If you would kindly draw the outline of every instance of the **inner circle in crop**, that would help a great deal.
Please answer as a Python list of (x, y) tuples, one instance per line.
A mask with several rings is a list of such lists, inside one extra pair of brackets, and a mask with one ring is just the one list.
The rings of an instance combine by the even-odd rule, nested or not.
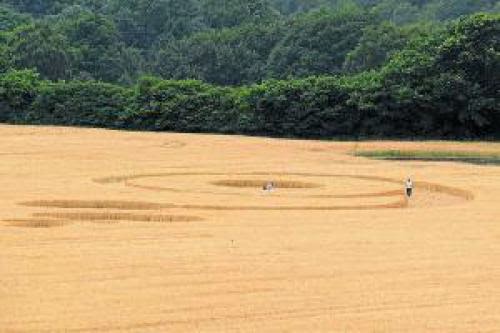
[[(269, 179), (224, 179), (222, 180), (211, 181), (210, 184), (223, 187), (246, 188), (259, 188), (263, 185), (270, 181)], [(272, 180), (273, 184), (276, 188), (287, 189), (299, 189), (318, 188), (323, 186), (317, 183), (308, 182), (292, 180)]]
[[(384, 198), (400, 196), (402, 192), (394, 185), (399, 182), (390, 179), (364, 175), (320, 174), (302, 173), (256, 172), (238, 173), (216, 172), (174, 172), (170, 173), (141, 174), (97, 180), (103, 183), (124, 182), (126, 186), (137, 188), (143, 190), (169, 192), (181, 194), (207, 194), (203, 199), (208, 199), (214, 195), (218, 195), (238, 197), (244, 196), (257, 198), (261, 197), (263, 185), (273, 181), (276, 191), (273, 196), (273, 200), (288, 198), (294, 198), (302, 200), (298, 204), (308, 199), (313, 200), (319, 205), (318, 200), (342, 199), (338, 204), (349, 202), (340, 202), (350, 199), (363, 199)], [(203, 197), (197, 197), (198, 202)], [(181, 198), (187, 200), (186, 195)]]

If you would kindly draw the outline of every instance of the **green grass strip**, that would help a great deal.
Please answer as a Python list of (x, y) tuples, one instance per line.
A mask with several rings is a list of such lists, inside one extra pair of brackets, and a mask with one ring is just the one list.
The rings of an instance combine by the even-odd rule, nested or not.
[(483, 164), (500, 165), (500, 153), (475, 152), (469, 151), (435, 151), (413, 150), (373, 150), (369, 151), (358, 151), (353, 155), (360, 157), (364, 157), (382, 160), (409, 160), (432, 161), (442, 161), (461, 162), (477, 164)]

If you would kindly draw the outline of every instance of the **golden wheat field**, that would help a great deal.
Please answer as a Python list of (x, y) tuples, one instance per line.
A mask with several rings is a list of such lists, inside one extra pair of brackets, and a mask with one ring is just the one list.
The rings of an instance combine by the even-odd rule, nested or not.
[[(389, 142), (343, 143), (222, 136), (123, 132), (89, 129), (0, 126), (0, 332), (471, 332), (500, 332), (500, 167), (438, 162), (390, 162), (351, 157), (353, 149), (392, 148), (500, 151), (500, 143), (407, 143)], [(410, 174), (416, 182), (415, 195), (410, 201), (404, 200), (403, 181)], [(273, 193), (263, 193), (261, 185), (271, 179), (278, 186)]]

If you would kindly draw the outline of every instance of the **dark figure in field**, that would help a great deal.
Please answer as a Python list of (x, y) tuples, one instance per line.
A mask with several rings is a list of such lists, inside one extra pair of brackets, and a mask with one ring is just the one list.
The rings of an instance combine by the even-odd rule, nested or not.
[(264, 183), (263, 190), (267, 192), (271, 192), (273, 191), (275, 186), (274, 184), (275, 183), (270, 181), (265, 184)]
[(413, 194), (413, 183), (411, 179), (412, 178), (408, 178), (405, 183), (406, 194), (407, 198), (411, 198), (411, 197)]

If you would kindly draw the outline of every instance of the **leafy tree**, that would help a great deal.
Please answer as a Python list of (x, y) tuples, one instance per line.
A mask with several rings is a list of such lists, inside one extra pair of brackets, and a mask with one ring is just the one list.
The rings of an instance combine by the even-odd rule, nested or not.
[(255, 82), (267, 78), (266, 65), (270, 52), (283, 36), (285, 27), (281, 24), (262, 25), (252, 24), (237, 28), (217, 30), (196, 34), (188, 38), (168, 44), (160, 50), (156, 66), (156, 72), (166, 78), (177, 79), (193, 78), (219, 84), (238, 84)]
[[(257, 134), (280, 136), (327, 138), (342, 137), (500, 138), (500, 41), (499, 14), (467, 14), (479, 11), (499, 12), (498, 1), (416, 0), (225, 0), (222, 7), (212, 0), (50, 0), (44, 1), (0, 0), (0, 122), (57, 124), (138, 129)], [(136, 80), (144, 72), (172, 80), (152, 77)]]
[(404, 48), (408, 42), (417, 38), (434, 33), (440, 27), (430, 24), (420, 24), (401, 27), (389, 22), (381, 22), (383, 23), (368, 26), (363, 30), (363, 34), (357, 46), (347, 54), (344, 64), (344, 69), (348, 72), (358, 72), (377, 68), (385, 64), (391, 56)]
[(11, 6), (16, 9), (22, 12), (27, 12), (32, 14), (36, 16), (40, 16), (50, 14), (55, 14), (67, 6), (83, 2), (83, 0), (1, 0), (0, 2)]
[(119, 60), (119, 40), (118, 33), (112, 21), (98, 14), (83, 12), (74, 17), (62, 20), (58, 24), (58, 30), (62, 32), (73, 46), (78, 49), (79, 60), (76, 66), (77, 73), (86, 73), (92, 78), (108, 81), (117, 81), (120, 76)]
[(500, 90), (500, 15), (493, 16), (478, 15), (463, 19), (453, 28), (449, 36), (440, 48), (437, 59), (437, 65), (441, 72), (448, 73), (453, 76), (446, 81), (459, 83), (457, 89), (450, 89), (444, 92), (447, 102), (453, 101), (449, 106), (454, 113), (458, 113), (462, 126), (466, 126), (469, 135), (478, 135), (486, 128), (493, 130), (499, 130), (500, 108), (499, 100)]
[(457, 18), (464, 15), (468, 15), (476, 12), (495, 11), (494, 6), (499, 2), (496, 0), (449, 0), (443, 1), (436, 1), (428, 2), (426, 6), (423, 9), (423, 15), (431, 20), (437, 20), (439, 21)]
[(71, 65), (76, 53), (71, 47), (66, 37), (51, 26), (44, 23), (37, 23), (30, 25), (21, 27), (17, 29), (12, 33), (8, 43), (12, 57), (12, 61), (16, 67), (20, 68), (35, 69), (45, 78), (52, 79), (67, 79), (71, 77)]
[(258, 22), (269, 22), (275, 20), (279, 17), (279, 13), (273, 9), (267, 0), (206, 0), (202, 2), (202, 13), (204, 22), (207, 27), (214, 28), (218, 28), (233, 27)]
[(23, 118), (23, 114), (30, 106), (37, 94), (40, 84), (39, 78), (38, 74), (30, 70), (25, 70), (21, 71), (15, 70), (11, 70), (6, 73), (0, 75), (0, 121), (5, 122), (18, 122)]
[(70, 43), (78, 52), (78, 61), (73, 67), (76, 77), (80, 78), (97, 79), (109, 82), (132, 83), (137, 76), (142, 71), (143, 63), (142, 58), (139, 51), (127, 47), (120, 41), (120, 37), (114, 22), (100, 14), (96, 14), (85, 11), (76, 11), (76, 12), (65, 15), (59, 17), (56, 26), (67, 38)]
[(132, 45), (148, 48), (158, 41), (181, 38), (194, 32), (201, 30), (203, 25), (200, 10), (200, 4), (198, 0), (109, 0), (108, 12), (115, 14), (118, 20), (117, 24), (121, 32)]
[(76, 81), (64, 83), (48, 83), (41, 86), (36, 97), (24, 116), (24, 121), (31, 123), (80, 126), (101, 126), (114, 127), (119, 123), (121, 114), (131, 102), (129, 92), (124, 88), (100, 82), (88, 81), (86, 82)]
[(354, 49), (362, 36), (363, 30), (370, 22), (371, 18), (361, 11), (354, 10), (339, 13), (327, 11), (320, 11), (300, 17), (292, 21), (287, 28), (287, 33), (279, 44), (275, 47), (270, 55), (268, 63), (268, 69), (272, 77), (283, 78), (290, 76), (304, 76), (318, 74), (336, 74), (341, 73), (343, 64), (348, 53)]
[(376, 4), (372, 10), (373, 13), (395, 24), (413, 23), (419, 20), (420, 11), (418, 5), (410, 1), (389, 0), (385, 0)]
[(29, 24), (31, 20), (29, 16), (18, 13), (4, 6), (0, 6), (0, 31), (6, 31), (11, 30), (22, 25)]

